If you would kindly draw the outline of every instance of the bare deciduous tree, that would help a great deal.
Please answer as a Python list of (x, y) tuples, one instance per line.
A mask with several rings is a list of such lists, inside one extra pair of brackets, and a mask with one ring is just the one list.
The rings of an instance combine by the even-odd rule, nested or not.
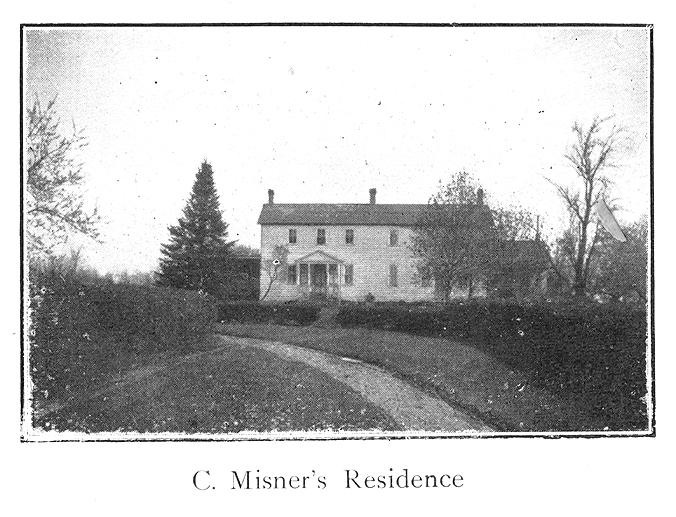
[(31, 255), (50, 255), (54, 247), (66, 241), (70, 232), (78, 233), (98, 239), (97, 227), (100, 220), (96, 210), (88, 211), (84, 208), (82, 188), (84, 180), (81, 163), (77, 161), (77, 152), (86, 146), (86, 140), (82, 132), (73, 125), (71, 135), (65, 136), (61, 133), (54, 106), (56, 99), (52, 99), (44, 108), (37, 98), (28, 110), (25, 130), (26, 224), (26, 231), (28, 250)]
[(621, 138), (624, 133), (623, 128), (613, 125), (607, 128), (610, 118), (600, 118), (596, 117), (587, 129), (576, 122), (572, 129), (576, 140), (565, 155), (565, 158), (575, 171), (577, 178), (575, 187), (570, 187), (551, 179), (547, 179), (555, 188), (569, 215), (570, 224), (559, 241), (559, 249), (572, 273), (570, 281), (573, 293), (578, 296), (584, 296), (587, 291), (592, 262), (603, 234), (594, 215), (593, 207), (599, 199), (608, 195), (612, 182), (607, 172), (616, 166), (614, 159), (621, 146)]
[(268, 284), (265, 291), (261, 297), (261, 301), (265, 300), (271, 290), (272, 286), (280, 277), (280, 271), (284, 271), (284, 269), (287, 265), (289, 251), (287, 246), (279, 245), (274, 247), (272, 258), (266, 259), (261, 261), (261, 268), (268, 278)]

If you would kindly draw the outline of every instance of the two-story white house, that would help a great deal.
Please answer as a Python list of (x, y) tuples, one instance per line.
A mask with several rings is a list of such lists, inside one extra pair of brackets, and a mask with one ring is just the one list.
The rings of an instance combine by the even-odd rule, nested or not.
[(308, 298), (312, 293), (348, 300), (363, 300), (371, 294), (379, 301), (422, 301), (435, 299), (434, 280), (420, 277), (413, 254), (409, 245), (413, 229), (422, 212), (429, 207), (425, 204), (376, 204), (376, 189), (370, 189), (370, 204), (278, 204), (274, 202), (274, 191), (268, 190), (269, 202), (263, 205), (258, 222), (261, 227), (261, 268), (260, 287), (261, 297), (268, 301), (283, 301)]

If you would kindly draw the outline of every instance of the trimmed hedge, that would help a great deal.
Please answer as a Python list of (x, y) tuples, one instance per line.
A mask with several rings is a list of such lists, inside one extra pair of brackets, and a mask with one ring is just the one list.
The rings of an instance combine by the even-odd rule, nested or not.
[(216, 302), (212, 297), (190, 291), (123, 284), (89, 285), (73, 282), (48, 282), (31, 286), (30, 314), (30, 364), (33, 383), (39, 398), (48, 399), (89, 387), (112, 371), (120, 370), (152, 352), (184, 350), (203, 339), (216, 321)]
[(342, 306), (336, 320), (343, 326), (362, 326), (446, 338), (467, 338), (470, 344), (529, 376), (533, 383), (574, 402), (595, 414), (613, 429), (645, 429), (647, 425), (646, 396), (646, 312), (622, 306), (557, 304), (525, 304), (478, 301), (445, 305), (348, 304)]
[(149, 338), (164, 349), (181, 345), (185, 339), (189, 340), (208, 332), (216, 319), (216, 307), (214, 298), (193, 291), (123, 284), (89, 285), (66, 285), (47, 287), (35, 297), (32, 304), (36, 336), (42, 336), (46, 339), (69, 334), (81, 330), (90, 334), (95, 333), (137, 335)]
[(223, 302), (218, 305), (218, 320), (222, 322), (257, 323), (273, 323), (285, 325), (293, 324), (304, 325), (308, 325), (314, 322), (318, 317), (321, 307), (316, 305), (299, 303), (287, 304), (262, 304), (258, 302), (241, 301), (239, 302)]

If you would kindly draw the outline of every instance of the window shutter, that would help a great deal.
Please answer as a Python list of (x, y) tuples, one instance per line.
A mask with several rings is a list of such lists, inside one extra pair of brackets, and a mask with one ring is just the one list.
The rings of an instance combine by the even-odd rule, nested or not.
[(389, 283), (391, 287), (397, 287), (398, 283), (397, 273), (398, 273), (396, 265), (392, 264), (389, 268)]
[(345, 275), (344, 283), (349, 286), (354, 284), (353, 283), (354, 279), (353, 278), (353, 265), (349, 264), (350, 265), (345, 265), (345, 271), (344, 275)]

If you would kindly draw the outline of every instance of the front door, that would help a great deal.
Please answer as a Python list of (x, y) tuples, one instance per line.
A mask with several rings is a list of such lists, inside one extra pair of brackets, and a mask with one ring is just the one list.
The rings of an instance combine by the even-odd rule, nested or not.
[(319, 293), (326, 294), (327, 288), (327, 264), (310, 264), (310, 279), (311, 291), (314, 293)]

